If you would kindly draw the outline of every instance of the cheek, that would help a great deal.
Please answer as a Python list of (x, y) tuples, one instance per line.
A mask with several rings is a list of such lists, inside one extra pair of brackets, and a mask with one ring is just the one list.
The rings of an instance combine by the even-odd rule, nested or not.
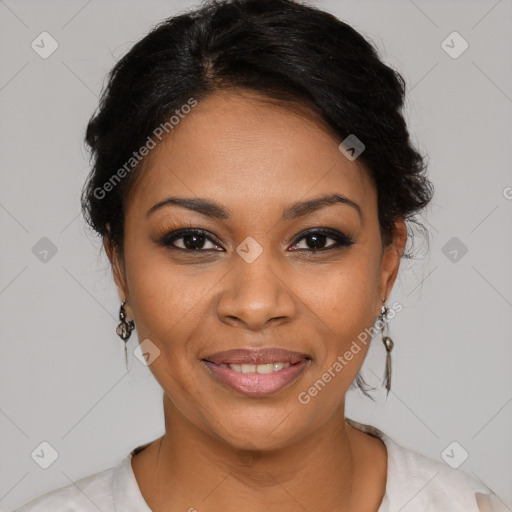
[(307, 409), (303, 411), (311, 413), (312, 425), (319, 426), (342, 401), (348, 389), (360, 370), (369, 348), (373, 333), (375, 296), (376, 283), (373, 268), (369, 261), (359, 257), (350, 265), (332, 275), (330, 279), (322, 280), (323, 288), (314, 296), (309, 296), (316, 317), (320, 319), (320, 324), (316, 331), (318, 335), (317, 358), (313, 373), (303, 383), (297, 400)]
[(364, 251), (353, 252), (351, 256), (345, 260), (344, 264), (326, 274), (321, 274), (315, 285), (309, 283), (306, 287), (309, 302), (318, 314), (333, 331), (340, 334), (342, 338), (346, 341), (347, 336), (356, 336), (363, 329), (374, 322), (374, 312), (378, 289), (378, 262)]
[(177, 360), (171, 356), (183, 347), (191, 353), (195, 347), (187, 342), (201, 323), (201, 303), (209, 289), (208, 281), (202, 278), (192, 277), (193, 269), (187, 269), (183, 266), (172, 265), (171, 261), (164, 248), (151, 247), (149, 243), (134, 243), (128, 238), (125, 245), (125, 255), (127, 282), (130, 298), (130, 305), (133, 312), (138, 334), (141, 342), (147, 338), (154, 342), (167, 360), (175, 365)]

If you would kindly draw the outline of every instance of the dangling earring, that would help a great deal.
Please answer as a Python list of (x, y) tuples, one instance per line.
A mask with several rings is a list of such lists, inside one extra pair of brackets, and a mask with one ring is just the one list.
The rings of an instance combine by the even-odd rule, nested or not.
[(119, 318), (120, 322), (116, 328), (116, 332), (121, 339), (125, 342), (125, 359), (127, 362), (127, 342), (131, 335), (131, 331), (134, 329), (135, 325), (133, 320), (127, 321), (126, 318), (126, 313), (125, 308), (126, 300), (124, 300), (120, 307), (119, 314)]
[[(384, 304), (381, 309), (380, 319), (383, 323), (382, 334), (382, 341), (385, 347), (387, 353), (386, 358), (386, 369), (384, 382), (388, 395), (391, 388), (391, 376), (392, 372), (391, 363), (391, 352), (394, 346), (394, 342), (388, 335), (388, 325), (387, 316), (389, 309)], [(383, 303), (385, 302), (383, 299)]]

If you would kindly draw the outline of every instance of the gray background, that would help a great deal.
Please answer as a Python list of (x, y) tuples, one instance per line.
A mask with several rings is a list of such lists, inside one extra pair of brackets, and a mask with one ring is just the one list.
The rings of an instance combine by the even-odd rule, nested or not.
[[(90, 165), (82, 142), (86, 122), (96, 107), (103, 80), (109, 69), (153, 24), (194, 3), (170, 1), (0, 1), (0, 157), (1, 161), (0, 222), (2, 232), (0, 295), (2, 357), (0, 361), (0, 508), (7, 511), (46, 491), (69, 484), (86, 475), (114, 466), (134, 447), (163, 434), (162, 391), (147, 369), (133, 355), (136, 335), (129, 342), (129, 373), (125, 368), (122, 342), (115, 333), (119, 301), (100, 242), (85, 230), (79, 211), (79, 194)], [(417, 240), (418, 259), (404, 263), (389, 303), (398, 299), (405, 307), (391, 323), (390, 333), (395, 341), (393, 390), (388, 399), (378, 392), (375, 404), (351, 391), (346, 416), (376, 425), (404, 445), (437, 460), (452, 441), (457, 441), (470, 455), (460, 468), (485, 481), (512, 510), (512, 340), (512, 143), (512, 1), (323, 1), (315, 3), (351, 24), (378, 45), (383, 59), (402, 73), (409, 87), (406, 113), (413, 139), (429, 156), (431, 177), (437, 190), (432, 206), (422, 220), (431, 231), (430, 253), (422, 239)], [(380, 340), (375, 340), (365, 365), (365, 373), (372, 384), (383, 374), (384, 354)], [(35, 463), (30, 454), (45, 440), (60, 454), (54, 464), (44, 471)], [(48, 59), (42, 59), (30, 46), (42, 31), (48, 31), (60, 46)], [(455, 30), (470, 44), (459, 58), (450, 57), (440, 44)], [(56, 254), (37, 252), (45, 236), (56, 246)]]

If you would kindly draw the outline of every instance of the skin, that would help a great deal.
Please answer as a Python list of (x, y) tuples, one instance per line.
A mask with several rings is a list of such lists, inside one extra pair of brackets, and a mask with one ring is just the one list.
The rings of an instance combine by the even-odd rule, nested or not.
[[(361, 162), (348, 160), (338, 149), (339, 141), (311, 111), (298, 112), (269, 102), (252, 92), (232, 89), (205, 97), (151, 154), (126, 203), (124, 251), (120, 255), (104, 240), (121, 299), (127, 298), (127, 316), (134, 319), (140, 341), (149, 339), (161, 352), (149, 367), (164, 391), (165, 434), (132, 459), (132, 467), (143, 496), (153, 512), (175, 510), (230, 511), (377, 511), (385, 493), (387, 457), (383, 442), (348, 425), (344, 419), (345, 395), (362, 364), (369, 346), (364, 347), (307, 406), (296, 398), (322, 376), (365, 328), (372, 328), (395, 281), (407, 236), (404, 221), (396, 222), (396, 234), (390, 246), (382, 248), (377, 212), (377, 191)], [(308, 354), (312, 360), (296, 382), (272, 396), (255, 398), (242, 395), (213, 379), (201, 359), (214, 352), (236, 348), (275, 346)], [(146, 213), (155, 204), (169, 196), (207, 198), (230, 210), (230, 219), (215, 219), (179, 206), (162, 207), (147, 217)], [(312, 254), (313, 243), (304, 237), (297, 241), (301, 250), (291, 250), (298, 235), (311, 228), (331, 228), (353, 237), (354, 245)], [(191, 227), (205, 230), (221, 242), (204, 240), (203, 252), (162, 247), (157, 241), (169, 231)], [(362, 218), (351, 205), (332, 204), (292, 220), (281, 220), (281, 211), (292, 203), (335, 193), (348, 197), (360, 206)], [(264, 249), (257, 259), (248, 264), (235, 250), (249, 236)], [(329, 235), (319, 242), (320, 248), (336, 245)], [(183, 249), (184, 238), (173, 242)]]

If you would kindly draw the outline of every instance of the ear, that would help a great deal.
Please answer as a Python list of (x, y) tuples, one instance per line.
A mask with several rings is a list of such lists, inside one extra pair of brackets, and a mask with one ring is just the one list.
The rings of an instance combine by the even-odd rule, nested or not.
[(381, 313), (382, 299), (387, 300), (390, 294), (398, 273), (402, 255), (404, 251), (407, 240), (407, 231), (405, 223), (402, 219), (395, 222), (395, 231), (392, 242), (384, 250), (382, 258), (378, 289), (379, 297), (378, 311), (377, 315)]
[(125, 300), (129, 301), (128, 292), (128, 288), (126, 284), (124, 265), (122, 258), (111, 241), (107, 234), (103, 239), (103, 245), (111, 264), (113, 276), (121, 301)]

